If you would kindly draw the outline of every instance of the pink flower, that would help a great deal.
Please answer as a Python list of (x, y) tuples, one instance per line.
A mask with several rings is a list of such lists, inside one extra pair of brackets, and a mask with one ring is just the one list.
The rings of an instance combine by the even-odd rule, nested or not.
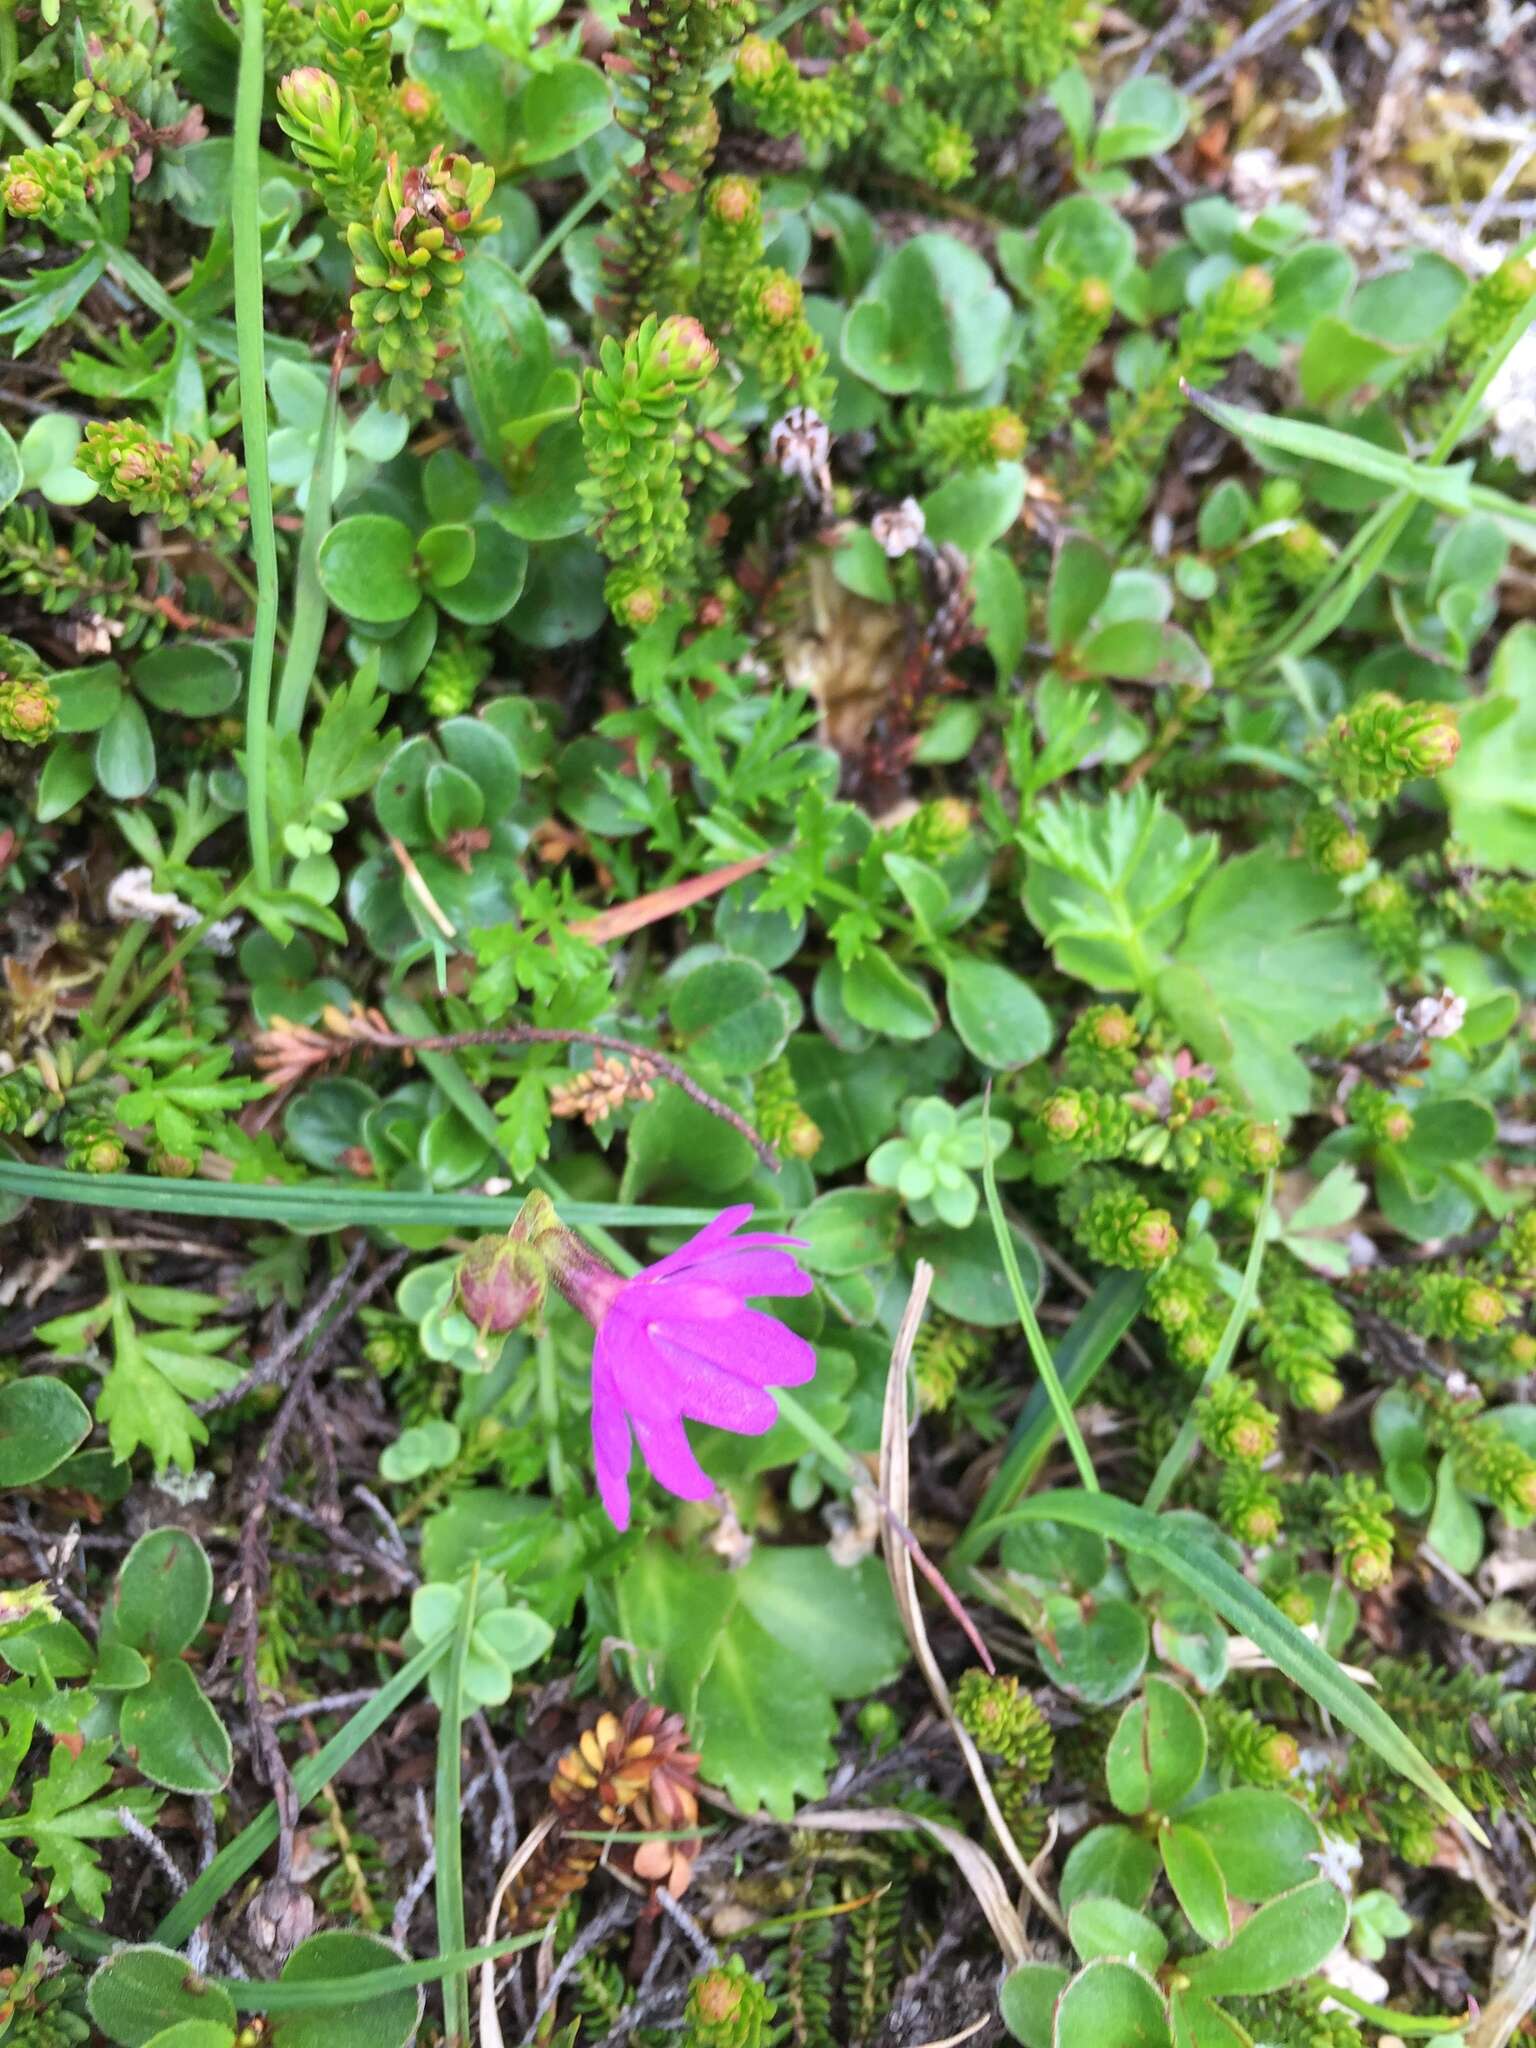
[(715, 1485), (699, 1465), (682, 1426), (687, 1419), (746, 1435), (762, 1435), (776, 1423), (778, 1411), (769, 1387), (803, 1385), (817, 1369), (813, 1347), (767, 1313), (747, 1305), (753, 1297), (806, 1295), (815, 1284), (785, 1248), (803, 1241), (764, 1233), (733, 1234), (753, 1214), (751, 1204), (728, 1208), (679, 1249), (627, 1280), (609, 1270), (584, 1246), (571, 1258), (576, 1241), (568, 1233), (559, 1252), (550, 1245), (552, 1277), (563, 1295), (594, 1324), (591, 1424), (598, 1490), (612, 1522), (623, 1532), (630, 1520), (629, 1474), (634, 1439), (653, 1478), (681, 1499), (705, 1499)]

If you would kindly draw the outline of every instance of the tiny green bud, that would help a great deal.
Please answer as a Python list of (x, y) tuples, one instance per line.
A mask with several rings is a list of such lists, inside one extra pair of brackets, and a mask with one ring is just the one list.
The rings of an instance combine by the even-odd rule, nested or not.
[(547, 1263), (531, 1245), (507, 1236), (487, 1235), (477, 1240), (461, 1258), (455, 1278), (457, 1299), (466, 1316), (484, 1333), (505, 1333), (518, 1327), (542, 1307), (548, 1282)]

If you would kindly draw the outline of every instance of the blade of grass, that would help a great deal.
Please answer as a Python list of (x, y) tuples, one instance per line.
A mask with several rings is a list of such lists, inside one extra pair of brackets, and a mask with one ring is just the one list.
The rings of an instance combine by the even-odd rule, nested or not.
[(1309, 1697), (1486, 1846), (1487, 1838), (1472, 1814), (1374, 1699), (1195, 1530), (1112, 1496), (1062, 1490), (1033, 1496), (991, 1525), (992, 1532), (1038, 1520), (1056, 1521), (1092, 1530), (1118, 1546), (1155, 1561), (1253, 1643), (1284, 1674), (1301, 1687)]
[[(1095, 1378), (1137, 1318), (1145, 1295), (1146, 1275), (1120, 1271), (1106, 1276), (1078, 1313), (1053, 1355), (1063, 1393), (1073, 1408), (1085, 1398)], [(998, 1471), (965, 1529), (947, 1554), (946, 1563), (955, 1568), (975, 1563), (985, 1547), (984, 1529), (1021, 1499), (1039, 1472), (1059, 1432), (1056, 1416), (1043, 1382), (1036, 1385), (1015, 1424)]]
[[(461, 1815), (462, 1785), (462, 1727), (464, 1707), (464, 1672), (478, 1594), (479, 1563), (471, 1569), (450, 1654), (445, 1695), (440, 1708), (433, 1820), (437, 1935), (440, 1958), (465, 1951), (468, 1942), (463, 1883)], [(468, 1978), (462, 1968), (445, 1977), (442, 1987), (447, 2048), (468, 2048), (470, 2021)]]
[[(300, 1804), (310, 1801), (388, 1720), (451, 1649), (451, 1638), (446, 1635), (420, 1649), (319, 1751), (297, 1762), (291, 1775)], [(226, 1893), (278, 1838), (278, 1812), (271, 1801), (251, 1823), (219, 1851), (162, 1920), (150, 1938), (172, 1948), (180, 1948)]]
[(291, 1983), (215, 1977), (204, 1979), (226, 1993), (239, 2011), (274, 2013), (358, 2007), (367, 2000), (444, 1979), (535, 1945), (542, 1937), (542, 1930), (474, 1948), (464, 1948), (420, 1962), (405, 1963), (347, 1977)]
[(1230, 1368), (1239, 1341), (1255, 1303), (1268, 1233), (1268, 1224), (1273, 1198), (1275, 1176), (1272, 1169), (1266, 1178), (1249, 1253), (1239, 1291), (1216, 1348), (1173, 1441), (1156, 1470), (1142, 1505), (1152, 1514), (1159, 1510), (1183, 1471), (1197, 1438), (1197, 1403), (1208, 1397)]
[(1098, 1492), (1098, 1483), (1088, 1450), (1022, 1282), (1012, 1240), (997, 1191), (990, 1120), (990, 1082), (984, 1098), (983, 1112), (986, 1134), (986, 1155), (982, 1169), (987, 1205), (999, 1254), (1028, 1347), (1062, 1434), (1067, 1442), (1083, 1485), (1090, 1494)]
[(256, 888), (265, 893), (273, 884), (268, 805), (268, 754), (270, 695), (279, 599), (277, 558), (268, 465), (262, 261), (259, 213), (259, 145), (264, 85), (262, 0), (241, 0), (241, 42), (237, 86), (230, 195), (243, 452), (247, 483), (251, 552), (255, 562), (258, 590), (247, 689), (246, 742), (247, 825)]
[[(132, 1210), (152, 1214), (250, 1219), (318, 1231), (362, 1226), (379, 1228), (408, 1226), (481, 1231), (509, 1228), (522, 1208), (522, 1194), (497, 1197), (458, 1193), (393, 1192), (322, 1181), (286, 1186), (247, 1185), (199, 1179), (173, 1181), (133, 1175), (90, 1176), (64, 1169), (0, 1159), (0, 1193), (89, 1207)], [(582, 1229), (699, 1227), (714, 1219), (717, 1210), (641, 1204), (568, 1202), (561, 1198), (561, 1216)]]
[(333, 471), (339, 409), (340, 354), (329, 376), (319, 438), (310, 479), (297, 558), (293, 611), (288, 646), (278, 687), (273, 727), (276, 737), (299, 733), (328, 618), (328, 603), (318, 577), (318, 550), (331, 524)]

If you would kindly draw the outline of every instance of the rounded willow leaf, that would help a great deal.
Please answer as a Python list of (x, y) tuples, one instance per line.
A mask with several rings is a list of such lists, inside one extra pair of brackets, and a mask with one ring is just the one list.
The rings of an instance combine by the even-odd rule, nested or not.
[(1297, 1802), (1278, 1790), (1242, 1787), (1203, 1800), (1183, 1821), (1209, 1844), (1231, 1893), (1245, 1902), (1263, 1902), (1311, 1878), (1323, 1844), (1319, 1826)]
[(0, 511), (9, 505), (23, 488), (23, 469), (19, 452), (12, 435), (0, 425)]
[(157, 1667), (148, 1684), (128, 1694), (121, 1705), (120, 1728), (122, 1743), (144, 1776), (168, 1789), (188, 1794), (212, 1794), (227, 1785), (233, 1768), (230, 1738), (211, 1703), (203, 1695), (190, 1667), (176, 1658)]
[(235, 2048), (237, 2036), (231, 2027), (216, 2022), (199, 2019), (189, 2019), (178, 2023), (153, 2037), (147, 2048)]
[(368, 1999), (365, 1980), (370, 1973), (395, 1967), (404, 1959), (399, 1950), (379, 1937), (353, 1931), (335, 1930), (314, 1935), (295, 1950), (280, 1974), (284, 1986), (306, 1984), (329, 1991), (340, 1982), (357, 1981), (357, 1992), (344, 2006), (328, 2001), (308, 2010), (290, 2011), (274, 2016), (271, 2028), (272, 2048), (407, 2048), (419, 2026), (425, 2001), (420, 1987), (407, 1987)]
[(1069, 1970), (1057, 1965), (1026, 1962), (1014, 1969), (1004, 1981), (999, 1997), (1000, 2014), (1011, 2035), (1026, 2048), (1050, 2048), (1054, 2006), (1069, 1979)]
[(415, 610), (420, 597), (415, 578), (415, 540), (404, 522), (382, 514), (354, 514), (337, 522), (322, 540), (317, 557), (318, 578), (328, 598), (344, 613), (366, 624), (403, 623)]
[(1165, 1870), (1175, 1895), (1198, 1936), (1213, 1946), (1227, 1940), (1231, 1930), (1230, 1902), (1220, 1866), (1206, 1838), (1186, 1826), (1172, 1822), (1160, 1830), (1159, 1842)]
[(1155, 1675), (1148, 1677), (1143, 1696), (1126, 1707), (1111, 1738), (1106, 1757), (1108, 1791), (1114, 1806), (1133, 1817), (1151, 1811), (1168, 1813), (1194, 1788), (1204, 1768), (1207, 1744), (1205, 1720), (1183, 1692), (1167, 1680)]
[(145, 795), (155, 781), (156, 761), (154, 741), (142, 707), (133, 697), (125, 695), (112, 715), (96, 735), (92, 755), (96, 779), (104, 793), (118, 801), (128, 801)]
[(1166, 1955), (1168, 1942), (1161, 1929), (1144, 1914), (1113, 1898), (1097, 1896), (1079, 1902), (1069, 1914), (1069, 1936), (1078, 1955), (1085, 1963), (1103, 1955), (1119, 1958), (1146, 1972), (1156, 1971)]
[(198, 1539), (185, 1530), (167, 1527), (149, 1532), (138, 1540), (120, 1568), (114, 1607), (115, 1631), (121, 1639), (152, 1656), (176, 1656), (193, 1641), (207, 1616), (212, 1594), (212, 1570)]
[(1260, 1906), (1224, 1946), (1185, 1960), (1180, 1966), (1192, 1987), (1206, 1996), (1255, 1996), (1273, 1992), (1312, 1974), (1343, 1938), (1349, 1922), (1349, 1902), (1330, 1880), (1319, 1877)]
[(1061, 1909), (1068, 1912), (1079, 1899), (1094, 1896), (1108, 1896), (1136, 1909), (1149, 1897), (1159, 1869), (1157, 1851), (1149, 1841), (1122, 1824), (1112, 1823), (1092, 1828), (1071, 1850), (1064, 1865), (1059, 1887)]
[(202, 1980), (184, 1957), (165, 1947), (146, 1945), (119, 1949), (104, 1961), (91, 1978), (87, 1992), (87, 2008), (98, 2029), (118, 2048), (144, 2048), (160, 2032), (183, 2021), (200, 2021), (234, 2028), (237, 2012), (227, 1992)]
[(671, 999), (670, 1010), (673, 1026), (688, 1043), (691, 1050), (729, 1076), (753, 1074), (778, 1056), (789, 1036), (789, 1021), (765, 969), (752, 960), (723, 958), (705, 962), (688, 975)]
[(1122, 1697), (1134, 1686), (1144, 1670), (1150, 1648), (1150, 1632), (1145, 1615), (1128, 1601), (1113, 1599), (1091, 1604), (1059, 1596), (1046, 1601), (1046, 1625), (1050, 1636), (1039, 1641), (1040, 1662), (1054, 1681), (1078, 1698), (1092, 1705), (1106, 1705)]
[(34, 1485), (66, 1460), (90, 1434), (91, 1416), (77, 1395), (63, 1382), (42, 1376), (11, 1381), (0, 1389), (0, 1490)]
[(1173, 2048), (1164, 2001), (1153, 1980), (1126, 1962), (1103, 1957), (1088, 1964), (1069, 1984), (1056, 2004), (1052, 2048)]
[[(937, 1308), (959, 1320), (990, 1328), (1006, 1328), (1017, 1320), (1012, 1295), (1000, 1263), (990, 1220), (983, 1212), (964, 1229), (933, 1227), (909, 1232), (902, 1245), (902, 1258), (908, 1265), (922, 1257), (935, 1268), (931, 1299)], [(1025, 1291), (1031, 1299), (1038, 1299), (1041, 1282), (1041, 1262), (1036, 1248), (1017, 1225), (1009, 1225)]]
[(842, 1188), (820, 1196), (794, 1219), (792, 1234), (806, 1242), (805, 1264), (814, 1272), (833, 1276), (866, 1271), (881, 1264), (895, 1252), (900, 1220), (900, 1203), (895, 1195), (875, 1188)]
[(434, 587), (434, 596), (441, 609), (458, 621), (469, 624), (491, 624), (505, 616), (516, 605), (522, 593), (527, 574), (529, 551), (527, 543), (511, 535), (499, 524), (481, 520), (474, 525), (474, 558), (466, 573), (450, 587)]
[(946, 997), (952, 1024), (965, 1046), (980, 1063), (997, 1071), (1012, 1071), (1041, 1057), (1049, 1048), (1053, 1032), (1049, 1013), (1029, 985), (1007, 968), (991, 961), (955, 958), (946, 967)]
[(185, 641), (156, 649), (138, 659), (133, 666), (133, 684), (136, 691), (157, 709), (192, 717), (216, 715), (229, 709), (239, 698), (241, 687), (240, 670), (233, 657), (221, 647)]

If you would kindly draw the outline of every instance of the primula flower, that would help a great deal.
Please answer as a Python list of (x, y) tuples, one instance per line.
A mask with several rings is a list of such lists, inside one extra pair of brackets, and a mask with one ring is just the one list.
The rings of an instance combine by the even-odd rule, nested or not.
[(529, 1233), (560, 1293), (594, 1325), (591, 1424), (598, 1492), (614, 1525), (623, 1532), (630, 1520), (629, 1471), (636, 1439), (649, 1472), (662, 1486), (684, 1500), (705, 1499), (715, 1485), (699, 1465), (682, 1425), (688, 1419), (744, 1435), (762, 1435), (777, 1421), (778, 1407), (768, 1388), (805, 1384), (817, 1369), (814, 1348), (770, 1315), (747, 1304), (758, 1297), (806, 1295), (815, 1284), (786, 1249), (803, 1241), (766, 1233), (735, 1233), (754, 1211), (743, 1205), (727, 1209), (679, 1249), (629, 1279), (613, 1272), (573, 1233), (556, 1223)]

